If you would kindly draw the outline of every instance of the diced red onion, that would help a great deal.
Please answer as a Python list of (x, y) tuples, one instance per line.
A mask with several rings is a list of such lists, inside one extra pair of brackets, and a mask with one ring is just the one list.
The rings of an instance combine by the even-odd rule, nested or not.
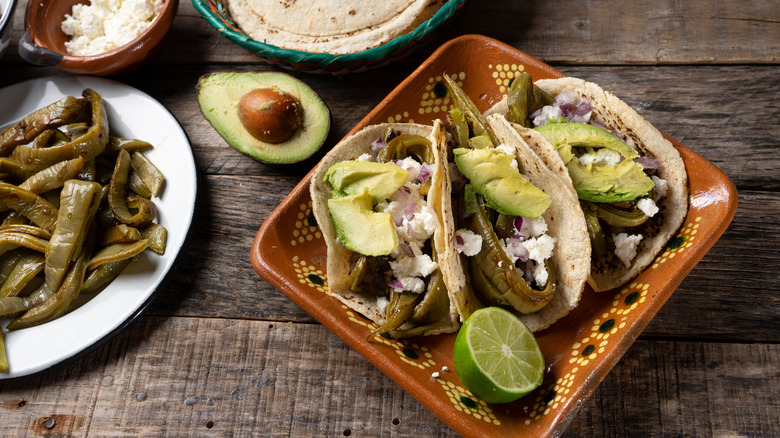
[(461, 235), (455, 235), (455, 244), (457, 248), (461, 248), (464, 246), (465, 242)]
[(516, 230), (518, 232), (522, 229), (523, 221), (523, 217), (521, 216), (516, 216), (513, 223)]
[(568, 119), (570, 115), (576, 114), (576, 106), (572, 103), (567, 102), (561, 104), (560, 107), (563, 113), (564, 118)]
[(412, 214), (412, 218), (414, 215), (411, 213), (414, 213), (416, 206), (416, 204), (412, 202), (403, 209), (404, 213), (408, 215), (408, 214)]
[(407, 186), (403, 185), (401, 188), (405, 193), (410, 194), (412, 193), (411, 189)]
[(576, 106), (575, 113), (577, 115), (584, 116), (593, 111), (590, 103), (586, 102), (581, 102)]
[(402, 283), (398, 280), (390, 280), (392, 281), (388, 282), (388, 286), (389, 286), (399, 291), (402, 291), (404, 288)]
[(403, 223), (403, 216), (394, 216), (393, 219), (394, 222), (396, 227), (400, 227)]
[(371, 148), (374, 154), (376, 154), (380, 151), (387, 146), (387, 143), (382, 140), (382, 138), (378, 138), (377, 140), (372, 143)]
[(415, 257), (415, 255), (410, 245), (404, 244), (399, 244), (399, 247), (401, 250), (406, 256), (411, 258)]
[(508, 251), (511, 255), (520, 259), (524, 261), (528, 260), (529, 255), (528, 251), (522, 243), (524, 239), (520, 235), (516, 235), (507, 239), (507, 247)]
[(657, 169), (661, 167), (660, 161), (648, 156), (643, 156), (633, 160), (640, 164), (646, 169)]
[(431, 175), (431, 171), (426, 163), (423, 163), (420, 167), (420, 169), (418, 173), (417, 178), (420, 182), (424, 184), (427, 182)]
[(577, 97), (574, 92), (568, 91), (563, 91), (556, 96), (556, 103), (560, 106), (567, 104), (575, 104), (576, 106), (577, 101)]

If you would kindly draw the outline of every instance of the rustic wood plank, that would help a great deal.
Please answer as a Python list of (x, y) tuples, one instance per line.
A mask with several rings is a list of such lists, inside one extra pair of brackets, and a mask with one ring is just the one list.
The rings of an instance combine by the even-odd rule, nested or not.
[[(780, 190), (780, 154), (777, 141), (780, 136), (780, 124), (770, 122), (780, 119), (780, 78), (775, 67), (739, 66), (685, 67), (560, 67), (565, 73), (596, 82), (625, 100), (657, 127), (717, 165), (732, 178), (739, 189)], [(143, 90), (162, 102), (182, 124), (192, 142), (199, 168), (207, 174), (294, 175), (303, 176), (322, 156), (396, 86), (408, 72), (400, 65), (379, 71), (343, 78), (295, 74), (311, 85), (331, 108), (332, 128), (325, 146), (312, 158), (296, 165), (280, 166), (267, 165), (254, 161), (228, 146), (201, 114), (196, 101), (197, 80), (201, 74), (221, 70), (224, 66), (209, 65), (178, 68), (176, 74), (162, 77), (158, 73), (159, 66), (147, 66), (136, 74), (117, 78)], [(53, 74), (52, 70), (21, 67), (4, 68), (0, 72), (0, 84), (11, 84), (21, 76)], [(242, 71), (271, 69), (266, 66), (249, 65), (230, 68)]]
[[(441, 42), (466, 33), (482, 34), (504, 41), (548, 62), (614, 64), (636, 63), (649, 64), (676, 64), (777, 63), (780, 59), (780, 10), (772, 0), (752, 0), (739, 2), (675, 1), (671, 0), (607, 1), (587, 1), (567, 0), (552, 2), (494, 0), (488, 3), (470, 0), (448, 28), (406, 62), (417, 64)], [(177, 16), (169, 33), (165, 48), (156, 62), (164, 64), (214, 63), (244, 64), (258, 61), (257, 57), (222, 36), (197, 12), (189, 1), (181, 1)], [(25, 4), (21, 4), (16, 11), (12, 36), (14, 43), (10, 48), (8, 58), (15, 62), (21, 62), (15, 46), (22, 34)]]
[(780, 377), (773, 358), (780, 352), (778, 345), (669, 342), (640, 341), (636, 343), (607, 377), (569, 427), (565, 436), (729, 436), (772, 437), (780, 433), (780, 428), (776, 420), (780, 415), (780, 402), (776, 396)]
[[(1, 436), (35, 436), (39, 433), (75, 436), (177, 436), (192, 435), (247, 436), (403, 436), (447, 437), (456, 435), (405, 392), (321, 325), (192, 318), (158, 318), (145, 316), (103, 348), (80, 361), (38, 377), (0, 383)], [(716, 436), (771, 436), (779, 430), (767, 429), (780, 414), (780, 380), (776, 364), (780, 357), (779, 345), (638, 341), (574, 418), (566, 436), (649, 436), (698, 435), (707, 430)], [(42, 427), (50, 417), (55, 419), (54, 427), (48, 430)]]
[[(249, 255), (254, 236), (261, 223), (298, 182), (298, 178), (254, 177), (219, 177), (207, 176), (201, 189), (201, 206), (194, 225), (194, 236), (165, 290), (150, 307), (149, 312), (157, 315), (204, 316), (273, 320), (312, 321), (310, 317), (284, 295), (258, 276), (251, 267)], [(680, 286), (645, 332), (645, 336), (662, 337), (716, 338), (730, 340), (779, 341), (780, 327), (776, 323), (780, 315), (777, 304), (780, 294), (777, 270), (780, 230), (771, 218), (780, 216), (780, 193), (764, 192), (743, 192), (735, 219), (725, 234)], [(697, 318), (690, 318), (690, 308), (698, 309)]]

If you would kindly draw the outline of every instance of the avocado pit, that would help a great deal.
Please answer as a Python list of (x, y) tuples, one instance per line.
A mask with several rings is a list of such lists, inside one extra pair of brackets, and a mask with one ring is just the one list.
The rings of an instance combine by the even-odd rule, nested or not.
[(276, 88), (259, 88), (246, 93), (240, 100), (238, 106), (238, 116), (245, 129), (254, 137), (267, 143), (276, 144), (286, 141), (302, 126), (303, 114), (303, 108), (300, 101), (290, 94)]

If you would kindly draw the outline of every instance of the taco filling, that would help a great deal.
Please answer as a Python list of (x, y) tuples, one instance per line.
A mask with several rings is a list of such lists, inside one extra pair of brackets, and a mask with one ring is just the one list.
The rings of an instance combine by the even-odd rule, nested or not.
[[(473, 295), (474, 299), (458, 299), (461, 316), (465, 318), (473, 310), (486, 305), (503, 306), (519, 314), (533, 332), (544, 328), (568, 312), (578, 302), (588, 269), (577, 262), (573, 268), (563, 271), (563, 264), (576, 258), (589, 265), (590, 252), (585, 245), (587, 239), (583, 220), (577, 221), (576, 200), (532, 152), (519, 149), (521, 140), (505, 121), (498, 119), (485, 120), (456, 83), (444, 74), (446, 87), (456, 106), (449, 112), (445, 126), (449, 134), (447, 148), (454, 164), (450, 172), (454, 243), (467, 285), (456, 289), (460, 296)], [(548, 232), (548, 220), (554, 220), (555, 233)], [(577, 256), (567, 260), (563, 259), (567, 251)], [(571, 229), (570, 235), (563, 236), (563, 227)], [(558, 247), (561, 237), (567, 250)], [(543, 191), (539, 183), (549, 183)]]
[(440, 329), (450, 323), (450, 303), (447, 290), (440, 271), (437, 252), (432, 237), (441, 228), (438, 214), (427, 200), (436, 172), (436, 151), (431, 140), (422, 135), (408, 134), (389, 128), (383, 135), (372, 142), (369, 151), (352, 160), (341, 161), (329, 166), (322, 179), (330, 188), (330, 197), (327, 201), (327, 209), (333, 224), (339, 245), (352, 252), (349, 258), (347, 291), (336, 292), (364, 296), (373, 301), (376, 312), (384, 316), (377, 321), (380, 325), (372, 334), (382, 334), (397, 338), (424, 334)]
[[(662, 135), (620, 100), (595, 85), (573, 78), (540, 81), (535, 85), (529, 74), (523, 73), (514, 79), (505, 101), (489, 112), (504, 112), (508, 121), (536, 131), (557, 152), (573, 189), (578, 197), (585, 217), (592, 246), (593, 273), (602, 276), (593, 283), (597, 290), (610, 289), (635, 274), (648, 263), (679, 224), (685, 214), (685, 179), (684, 166), (676, 151)], [(517, 128), (532, 144), (535, 134)], [(545, 154), (544, 147), (537, 144), (534, 150), (541, 155)], [(557, 167), (553, 161), (545, 160), (551, 168)]]

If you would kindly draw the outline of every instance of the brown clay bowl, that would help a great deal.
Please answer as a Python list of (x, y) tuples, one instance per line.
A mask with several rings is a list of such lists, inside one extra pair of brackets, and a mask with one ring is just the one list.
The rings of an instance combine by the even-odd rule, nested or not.
[(74, 56), (68, 54), (64, 43), (69, 39), (60, 28), (65, 16), (71, 13), (73, 5), (80, 3), (88, 4), (88, 0), (59, 0), (57, 1), (30, 1), (25, 16), (25, 32), (19, 43), (19, 52), (22, 58), (35, 65), (50, 66), (74, 73), (96, 75), (100, 76), (124, 73), (139, 67), (153, 56), (170, 27), (176, 14), (179, 0), (165, 0), (163, 10), (151, 25), (142, 34), (123, 46), (103, 54), (88, 56)]

